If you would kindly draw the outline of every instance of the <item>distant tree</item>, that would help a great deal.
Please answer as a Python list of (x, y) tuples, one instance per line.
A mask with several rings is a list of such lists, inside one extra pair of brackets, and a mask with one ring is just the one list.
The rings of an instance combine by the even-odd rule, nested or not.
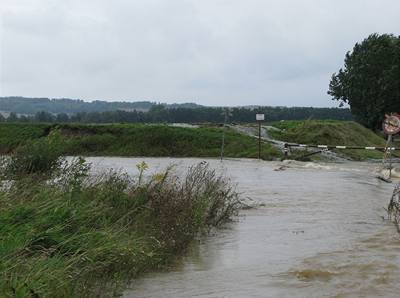
[(24, 115), (20, 115), (18, 121), (21, 122), (29, 122), (30, 121), (29, 117), (28, 117)]
[(59, 113), (61, 114), (57, 114), (55, 121), (59, 123), (64, 123), (69, 122), (69, 116), (65, 113)]
[(332, 95), (334, 100), (339, 100), (341, 104), (346, 103), (350, 105), (352, 113), (357, 121), (366, 126), (373, 129), (379, 128), (384, 117), (385, 113), (396, 112), (400, 112), (400, 37), (386, 34), (380, 35), (376, 34), (372, 34), (362, 42), (355, 45), (352, 52), (348, 52), (345, 57), (345, 64), (343, 69), (340, 69), (338, 73), (333, 74), (329, 87), (328, 94)]
[(5, 120), (7, 119), (3, 116), (4, 115), (0, 113), (0, 123), (3, 122), (7, 121)]
[(55, 117), (50, 113), (43, 111), (41, 111), (36, 113), (34, 118), (36, 122), (53, 122)]
[(157, 105), (152, 106), (150, 110), (149, 111), (150, 116), (151, 114), (152, 122), (166, 122), (168, 117), (169, 112), (165, 107), (165, 106), (161, 104), (157, 104)]
[(18, 117), (16, 113), (12, 112), (11, 112), (8, 117), (7, 120), (7, 122), (16, 122), (18, 121)]

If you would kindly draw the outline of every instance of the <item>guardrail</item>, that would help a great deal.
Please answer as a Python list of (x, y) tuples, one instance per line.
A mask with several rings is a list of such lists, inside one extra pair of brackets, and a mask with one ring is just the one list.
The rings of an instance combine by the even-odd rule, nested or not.
[(292, 147), (309, 148), (328, 149), (328, 150), (335, 149), (351, 149), (372, 150), (393, 151), (399, 151), (400, 149), (399, 147), (386, 147), (366, 146), (344, 146), (338, 145), (334, 146), (328, 145), (309, 145), (305, 144), (289, 143), (285, 143), (284, 146), (287, 147)]

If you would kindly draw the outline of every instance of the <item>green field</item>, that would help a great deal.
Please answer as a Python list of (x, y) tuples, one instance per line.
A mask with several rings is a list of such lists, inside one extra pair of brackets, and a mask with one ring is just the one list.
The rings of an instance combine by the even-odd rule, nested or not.
[[(271, 131), (270, 134), (275, 138), (284, 141), (305, 144), (309, 144), (330, 145), (334, 146), (338, 145), (351, 146), (385, 146), (385, 141), (381, 136), (366, 128), (354, 122), (348, 121), (322, 120), (308, 120), (306, 121), (285, 121), (270, 123), (273, 126), (282, 130), (280, 131)], [(373, 158), (382, 158), (382, 153), (378, 151), (356, 150), (334, 150), (344, 156), (356, 160), (363, 160)]]
[[(58, 136), (56, 139), (65, 155), (104, 156), (181, 157), (220, 157), (222, 134), (222, 127), (206, 126), (198, 128), (192, 128), (172, 127), (167, 125), (143, 124), (100, 124), (26, 124), (0, 123), (0, 153), (7, 154), (15, 150), (18, 146), (23, 145), (31, 140), (44, 139), (54, 136)], [(336, 145), (353, 146), (386, 146), (383, 137), (364, 127), (354, 122), (348, 121), (324, 120), (309, 120), (305, 121), (282, 121), (269, 124), (281, 130), (269, 132), (273, 138), (284, 141), (306, 144)], [(238, 133), (230, 129), (226, 129), (224, 156), (240, 158), (258, 158), (258, 143), (254, 138)], [(355, 150), (336, 150), (340, 155), (355, 160), (363, 160), (382, 157), (382, 153), (377, 151)], [(265, 160), (278, 159), (282, 157), (282, 152), (268, 144), (262, 144), (261, 158)]]
[[(115, 124), (111, 125), (81, 125), (65, 124), (61, 125), (41, 124), (5, 124), (0, 124), (0, 153), (10, 153), (20, 145), (24, 145), (31, 140), (57, 135), (64, 154), (69, 155), (100, 156), (134, 156), (161, 157), (165, 156), (174, 157), (220, 157), (222, 137), (222, 129), (217, 127), (185, 128), (160, 125)], [(258, 154), (257, 141), (250, 137), (242, 135), (227, 129), (225, 137), (225, 148), (224, 152), (226, 157), (239, 157), (256, 158)], [(261, 158), (268, 160), (278, 158), (282, 155), (278, 150), (267, 144), (262, 144)]]
[(0, 123), (0, 153), (8, 153), (14, 149), (18, 146), (25, 143), (26, 141), (31, 140), (37, 139), (47, 135), (48, 131), (51, 126), (47, 124), (30, 124), (8, 123)]

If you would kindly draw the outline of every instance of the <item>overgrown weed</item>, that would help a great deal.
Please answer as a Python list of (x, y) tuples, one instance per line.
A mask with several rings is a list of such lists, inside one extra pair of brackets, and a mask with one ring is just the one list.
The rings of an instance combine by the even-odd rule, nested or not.
[(148, 168), (146, 164), (138, 165), (140, 172), (139, 177), (131, 177), (124, 173), (112, 171), (95, 177), (89, 175), (90, 166), (81, 157), (67, 161), (48, 143), (32, 143), (30, 149), (23, 148), (10, 157), (1, 159), (1, 176), (9, 182), (9, 187), (3, 187), (0, 191), (0, 290), (1, 296), (18, 297), (92, 297), (117, 295), (130, 279), (145, 271), (157, 268), (184, 251), (192, 239), (199, 233), (228, 221), (239, 208), (238, 194), (228, 180), (220, 176), (204, 162), (189, 168), (184, 178), (177, 176), (172, 167), (145, 180), (143, 173)]

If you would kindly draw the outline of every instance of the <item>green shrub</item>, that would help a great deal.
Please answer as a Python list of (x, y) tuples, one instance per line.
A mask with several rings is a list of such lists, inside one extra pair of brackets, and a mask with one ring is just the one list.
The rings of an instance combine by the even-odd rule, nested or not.
[[(92, 297), (117, 295), (128, 280), (145, 271), (160, 267), (173, 257), (185, 250), (190, 241), (199, 233), (227, 221), (239, 208), (238, 195), (227, 179), (219, 176), (204, 163), (193, 167), (181, 178), (170, 168), (147, 179), (143, 175), (148, 166), (143, 163), (139, 165), (140, 177), (131, 177), (126, 174), (113, 171), (97, 176), (88, 177), (89, 167), (81, 157), (62, 164), (55, 157), (32, 170), (24, 165), (24, 161), (31, 164), (31, 158), (20, 156), (18, 160), (23, 176), (16, 174), (14, 182), (7, 188), (0, 189), (0, 296), (19, 297)], [(35, 179), (37, 171), (45, 173), (45, 168), (50, 172), (45, 175), (51, 180)], [(50, 150), (51, 144), (45, 149), (43, 143), (37, 143), (35, 149)]]
[(11, 179), (15, 179), (16, 177), (36, 174), (37, 175), (51, 175), (55, 170), (59, 168), (63, 161), (62, 155), (62, 147), (58, 136), (55, 136), (47, 138), (43, 138), (36, 140), (27, 141), (24, 145), (19, 147), (12, 153), (8, 159), (8, 162), (5, 168), (3, 168), (3, 174)]
[(0, 154), (9, 153), (13, 151), (17, 147), (24, 144), (28, 141), (36, 140), (47, 135), (50, 129), (50, 125), (42, 124), (38, 124), (10, 123), (0, 123)]

